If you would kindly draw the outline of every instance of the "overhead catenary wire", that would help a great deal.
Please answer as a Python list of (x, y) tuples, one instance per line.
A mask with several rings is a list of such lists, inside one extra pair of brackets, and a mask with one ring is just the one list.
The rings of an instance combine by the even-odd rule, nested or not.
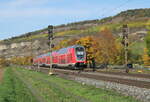
[(122, 7), (128, 3), (134, 0), (126, 0), (126, 1), (114, 8), (113, 8), (110, 10), (103, 9), (104, 11), (104, 13), (100, 16), (103, 18), (104, 18), (106, 14), (113, 12)]

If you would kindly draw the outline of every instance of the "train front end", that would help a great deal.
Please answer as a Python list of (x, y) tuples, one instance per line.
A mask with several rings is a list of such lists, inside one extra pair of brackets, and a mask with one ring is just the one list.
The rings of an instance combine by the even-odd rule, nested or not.
[(86, 61), (86, 52), (84, 47), (82, 46), (76, 46), (75, 49), (75, 54), (76, 62), (75, 67), (86, 67), (87, 66)]

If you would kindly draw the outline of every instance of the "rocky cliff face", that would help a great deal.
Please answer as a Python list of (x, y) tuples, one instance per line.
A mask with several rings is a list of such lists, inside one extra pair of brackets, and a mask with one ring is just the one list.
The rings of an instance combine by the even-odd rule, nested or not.
[[(29, 41), (24, 41), (16, 43), (11, 43), (7, 44), (6, 42), (6, 44), (4, 43), (0, 44), (0, 57), (3, 56), (7, 58), (9, 58), (15, 56), (19, 56), (17, 57), (24, 56), (34, 56), (42, 54), (49, 50), (49, 47), (47, 43), (48, 43), (48, 38), (44, 37), (46, 38), (40, 38)], [(75, 38), (79, 38), (82, 36), (71, 35), (73, 36), (63, 37), (58, 37), (54, 39), (54, 44), (57, 45), (61, 40), (66, 39)]]
[(7, 58), (15, 56), (30, 56), (32, 52), (31, 53), (31, 48), (33, 51), (39, 48), (40, 46), (40, 41), (39, 40), (35, 40), (32, 42), (22, 42), (18, 43), (6, 44), (1, 44), (0, 47), (0, 56), (5, 56)]

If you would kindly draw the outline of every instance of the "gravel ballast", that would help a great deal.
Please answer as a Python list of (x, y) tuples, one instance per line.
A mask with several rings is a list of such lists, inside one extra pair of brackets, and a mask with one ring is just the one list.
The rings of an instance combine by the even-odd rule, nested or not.
[(143, 102), (150, 102), (150, 89), (141, 88), (133, 86), (130, 86), (122, 84), (111, 82), (102, 81), (93, 79), (78, 77), (76, 77), (73, 79), (81, 83), (89, 85), (93, 85), (97, 87), (98, 88), (104, 88), (113, 90), (117, 91), (117, 92), (127, 96), (131, 96), (137, 99), (138, 100), (142, 101)]
[(150, 79), (146, 78), (133, 77), (129, 76), (121, 75), (123, 76), (117, 75), (111, 75), (102, 73), (98, 73), (94, 72), (96, 73), (86, 72), (87, 73), (83, 72), (81, 73), (85, 73), (86, 75), (86, 73), (92, 75), (94, 74), (95, 75), (109, 77), (117, 78), (126, 79), (135, 80), (139, 81), (143, 81), (150, 82)]

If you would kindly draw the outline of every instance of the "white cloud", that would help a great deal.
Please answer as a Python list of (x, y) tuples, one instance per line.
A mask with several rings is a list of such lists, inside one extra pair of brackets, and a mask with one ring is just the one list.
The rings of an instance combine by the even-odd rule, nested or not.
[(89, 13), (88, 11), (84, 10), (68, 9), (52, 8), (31, 8), (27, 9), (6, 9), (0, 10), (0, 18), (7, 18), (22, 17), (32, 17), (39, 16), (37, 17), (42, 16), (56, 16), (71, 15), (88, 15)]
[(54, 16), (71, 15), (88, 15), (89, 11), (85, 9), (81, 10), (83, 9), (76, 9), (72, 8), (72, 9), (67, 8), (63, 8), (59, 7), (55, 8), (51, 6), (48, 7), (44, 6), (48, 3), (55, 2), (60, 2), (60, 1), (62, 2), (63, 0), (11, 0), (13, 1), (5, 2), (0, 2), (0, 17), (1, 19), (8, 18), (26, 17), (45, 16)]
[(14, 8), (19, 7), (32, 5), (33, 6), (42, 5), (48, 2), (50, 0), (12, 0), (12, 1), (1, 3), (1, 6), (5, 7)]

